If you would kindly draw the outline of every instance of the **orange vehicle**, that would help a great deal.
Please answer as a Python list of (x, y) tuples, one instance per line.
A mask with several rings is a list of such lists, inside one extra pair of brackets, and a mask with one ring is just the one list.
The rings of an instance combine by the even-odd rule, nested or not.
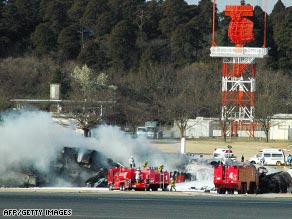
[(259, 175), (257, 169), (254, 165), (250, 164), (241, 164), (237, 165), (219, 165), (214, 167), (214, 176), (213, 181), (218, 194), (225, 194), (227, 191), (229, 194), (233, 194), (235, 190), (240, 194), (251, 193), (249, 194), (257, 193), (259, 189)]
[(116, 167), (109, 170), (108, 179), (108, 186), (109, 190), (133, 190), (131, 189), (137, 190), (156, 191), (160, 188), (163, 190), (167, 190), (168, 186), (170, 182), (170, 174), (166, 171), (160, 171), (156, 168), (146, 167), (140, 170), (139, 168), (135, 169), (135, 168)]

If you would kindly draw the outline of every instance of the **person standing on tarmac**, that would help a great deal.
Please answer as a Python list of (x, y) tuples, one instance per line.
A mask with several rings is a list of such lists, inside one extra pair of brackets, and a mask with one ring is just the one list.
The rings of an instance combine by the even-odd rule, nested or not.
[(265, 157), (263, 156), (260, 161), (261, 161), (262, 166), (264, 166), (265, 162)]
[(175, 191), (176, 191), (175, 184), (175, 179), (172, 177), (170, 180), (170, 191), (174, 190)]
[(287, 158), (287, 162), (289, 166), (290, 165), (291, 167), (292, 159), (292, 155), (290, 153)]

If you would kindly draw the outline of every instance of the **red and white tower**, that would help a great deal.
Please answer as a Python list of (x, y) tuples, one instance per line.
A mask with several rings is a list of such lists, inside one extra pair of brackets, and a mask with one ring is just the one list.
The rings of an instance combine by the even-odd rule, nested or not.
[(214, 25), (216, 0), (214, 0), (213, 13), (213, 31), (211, 52), (210, 57), (223, 57), (222, 72), (222, 115), (221, 115), (223, 130), (226, 130), (226, 126), (228, 123), (230, 134), (237, 137), (239, 129), (249, 131), (250, 136), (254, 136), (254, 128), (256, 124), (254, 122), (255, 113), (256, 75), (256, 58), (263, 58), (268, 55), (268, 50), (265, 46), (265, 38), (264, 41), (264, 45), (262, 48), (250, 47), (244, 47), (244, 44), (248, 43), (254, 40), (253, 27), (253, 22), (246, 18), (253, 16), (253, 6), (249, 5), (245, 5), (243, 0), (241, 0), (241, 5), (227, 5), (225, 8), (225, 15), (231, 17), (231, 21), (228, 30), (228, 35), (234, 46), (232, 47), (217, 46), (214, 38), (215, 29)]

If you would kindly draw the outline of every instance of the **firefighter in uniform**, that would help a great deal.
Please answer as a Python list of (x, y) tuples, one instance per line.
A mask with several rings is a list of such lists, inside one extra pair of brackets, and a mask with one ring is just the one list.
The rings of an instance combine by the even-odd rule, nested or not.
[(173, 188), (174, 191), (176, 191), (175, 184), (175, 179), (172, 177), (170, 180), (170, 190), (171, 192)]
[(161, 174), (162, 172), (164, 167), (165, 166), (161, 165), (159, 167), (158, 165), (158, 170)]
[(148, 163), (149, 162), (145, 161), (142, 163), (142, 167), (145, 168), (147, 167)]
[(135, 179), (138, 184), (141, 180), (140, 176), (141, 174), (140, 168), (137, 168), (135, 172)]

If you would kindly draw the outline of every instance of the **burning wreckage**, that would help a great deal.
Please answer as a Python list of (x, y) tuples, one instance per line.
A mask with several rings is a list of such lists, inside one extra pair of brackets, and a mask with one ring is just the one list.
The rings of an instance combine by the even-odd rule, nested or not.
[[(188, 162), (186, 157), (181, 157), (183, 163), (187, 163), (186, 168), (182, 171), (167, 172), (157, 167), (147, 167), (140, 170), (139, 180), (137, 178), (137, 170), (125, 167), (109, 158), (107, 158), (101, 153), (95, 150), (90, 150), (82, 148), (63, 147), (56, 158), (50, 162), (49, 170), (44, 173), (37, 170), (30, 165), (22, 164), (20, 169), (13, 167), (10, 176), (0, 177), (0, 185), (3, 187), (54, 187), (59, 186), (82, 187), (109, 187), (110, 190), (115, 189), (126, 190), (124, 189), (145, 190), (156, 190), (160, 188), (167, 190), (170, 183), (170, 179), (174, 178), (177, 183), (194, 180), (197, 180), (196, 172), (190, 169), (192, 165), (202, 166), (202, 160)], [(292, 179), (290, 174), (284, 171), (275, 172), (269, 174), (265, 167), (256, 167), (252, 164), (218, 165), (204, 164), (213, 169), (213, 182), (218, 193), (232, 193), (237, 190), (240, 193), (287, 193), (287, 189), (292, 187)], [(202, 171), (202, 168), (197, 171)]]
[(107, 176), (109, 167), (118, 166), (112, 160), (107, 158), (102, 154), (95, 150), (90, 150), (81, 148), (63, 147), (63, 150), (59, 151), (58, 155), (54, 160), (50, 161), (49, 170), (44, 172), (37, 169), (27, 162), (19, 165), (21, 169), (16, 166), (9, 170), (9, 174), (5, 176), (0, 177), (0, 186), (5, 187), (45, 187), (66, 186), (77, 187), (84, 186), (107, 187)]

